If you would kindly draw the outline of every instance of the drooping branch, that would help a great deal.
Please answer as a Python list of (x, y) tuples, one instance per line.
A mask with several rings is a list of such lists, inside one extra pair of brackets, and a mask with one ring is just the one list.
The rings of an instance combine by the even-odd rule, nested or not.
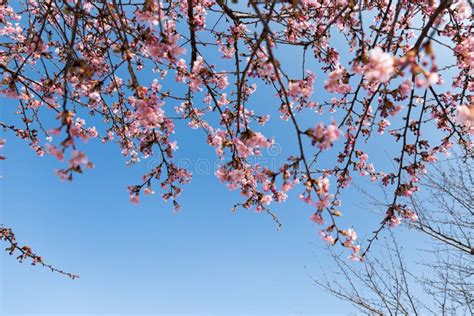
[(32, 249), (27, 245), (22, 246), (17, 243), (15, 234), (13, 232), (10, 228), (0, 227), (0, 240), (5, 242), (8, 246), (5, 250), (11, 255), (17, 255), (16, 259), (20, 262), (22, 262), (26, 260), (30, 260), (32, 265), (40, 265), (52, 271), (66, 276), (72, 279), (80, 278), (75, 274), (70, 273), (57, 268), (43, 261), (42, 257), (34, 253)]

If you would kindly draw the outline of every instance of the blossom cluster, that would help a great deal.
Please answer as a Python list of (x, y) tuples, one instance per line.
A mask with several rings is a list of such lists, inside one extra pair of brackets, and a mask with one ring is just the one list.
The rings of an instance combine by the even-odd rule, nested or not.
[[(472, 135), (474, 131), (473, 83), (474, 51), (470, 6), (463, 0), (377, 2), (329, 1), (308, 1), (264, 5), (253, 3), (238, 9), (224, 1), (201, 0), (171, 1), (146, 0), (123, 5), (116, 1), (46, 1), (24, 0), (16, 6), (0, 3), (0, 37), (4, 44), (0, 50), (0, 94), (18, 104), (10, 115), (0, 118), (0, 126), (7, 134), (21, 138), (40, 156), (53, 156), (65, 165), (56, 172), (64, 181), (95, 166), (88, 155), (88, 142), (116, 143), (129, 166), (155, 156), (158, 163), (145, 172), (138, 184), (128, 186), (130, 202), (139, 203), (142, 194), (151, 195), (160, 189), (163, 200), (172, 200), (175, 211), (180, 208), (178, 201), (183, 185), (191, 181), (192, 173), (175, 162), (175, 151), (182, 146), (178, 122), (200, 131), (220, 162), (215, 174), (231, 190), (239, 190), (244, 200), (233, 205), (268, 213), (278, 221), (270, 206), (286, 200), (290, 190), (297, 190), (316, 224), (321, 225), (320, 234), (329, 244), (339, 244), (350, 250), (352, 259), (359, 260), (364, 257), (354, 228), (342, 229), (339, 218), (342, 214), (341, 193), (359, 176), (381, 184), (393, 197), (380, 226), (397, 226), (402, 220), (417, 221), (416, 214), (403, 203), (419, 190), (420, 179), (440, 157), (456, 146), (466, 158), (472, 156)], [(277, 166), (253, 162), (271, 150), (276, 141), (285, 146)], [(375, 162), (381, 144), (385, 144), (394, 163)], [(287, 129), (294, 142), (275, 138), (275, 126)], [(447, 52), (447, 57), (439, 58), (439, 51)]]

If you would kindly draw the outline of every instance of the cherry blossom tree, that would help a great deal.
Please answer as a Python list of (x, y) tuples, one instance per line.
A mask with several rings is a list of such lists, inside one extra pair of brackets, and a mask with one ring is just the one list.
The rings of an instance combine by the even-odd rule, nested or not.
[[(61, 180), (69, 181), (94, 166), (87, 156), (87, 142), (117, 143), (130, 166), (154, 155), (160, 162), (128, 188), (131, 203), (138, 203), (142, 196), (160, 192), (163, 199), (172, 201), (176, 211), (180, 208), (178, 197), (192, 176), (190, 171), (177, 165), (173, 154), (183, 136), (175, 131), (175, 122), (185, 120), (190, 128), (204, 132), (203, 141), (213, 147), (220, 162), (215, 176), (232, 190), (239, 190), (243, 197), (233, 208), (253, 209), (276, 216), (271, 210), (274, 204), (284, 202), (290, 190), (297, 190), (325, 242), (349, 248), (353, 260), (362, 260), (384, 227), (418, 219), (416, 213), (400, 201), (418, 190), (420, 177), (427, 171), (426, 166), (454, 146), (461, 149), (466, 159), (472, 155), (471, 135), (474, 131), (473, 83), (474, 41), (472, 34), (472, 2), (464, 0), (378, 0), (372, 1), (352, 0), (252, 1), (237, 3), (221, 0), (85, 0), (5, 1), (0, 6), (0, 67), (2, 96), (16, 100), (17, 108), (8, 108), (12, 115), (0, 118), (5, 137), (20, 137), (39, 156), (55, 156), (60, 166), (56, 172)], [(356, 175), (387, 186), (392, 198), (366, 247), (361, 251), (355, 228), (339, 220), (344, 210), (340, 197)], [(293, 133), (297, 150), (276, 168), (252, 162), (252, 157), (259, 156), (277, 140), (264, 125), (270, 120), (284, 120), (289, 132)], [(395, 167), (381, 169), (369, 156), (369, 145), (381, 140), (394, 150), (392, 157)], [(262, 89), (274, 89), (271, 105), (279, 115), (270, 117), (254, 100)], [(282, 53), (288, 52), (303, 57), (301, 63), (287, 62)], [(7, 228), (0, 236), (20, 251)], [(307, 114), (314, 118), (310, 127), (301, 120)], [(335, 161), (330, 167), (321, 161)], [(33, 254), (33, 261), (43, 261)], [(302, 69), (297, 76), (293, 69)]]

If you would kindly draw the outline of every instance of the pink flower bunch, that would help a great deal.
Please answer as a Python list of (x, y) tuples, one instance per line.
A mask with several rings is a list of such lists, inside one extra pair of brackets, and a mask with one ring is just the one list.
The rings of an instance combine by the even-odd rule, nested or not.
[(156, 128), (160, 124), (164, 122), (164, 110), (160, 107), (164, 104), (155, 97), (146, 98), (142, 99), (137, 99), (134, 97), (129, 97), (129, 102), (134, 106), (136, 111), (136, 115), (141, 125), (145, 128)]
[[(324, 220), (322, 216), (323, 210), (329, 207), (333, 196), (329, 193), (330, 185), (329, 178), (322, 176), (317, 179), (314, 179), (306, 182), (306, 190), (298, 197), (302, 200), (307, 204), (316, 207), (316, 211), (311, 218), (311, 220), (318, 224), (324, 224)], [(317, 199), (313, 200), (311, 193), (314, 189), (317, 195)]]
[(162, 21), (166, 18), (162, 9), (162, 1), (158, 2), (155, 0), (148, 0), (147, 5), (143, 6), (142, 10), (136, 10), (135, 13), (135, 17), (136, 15), (138, 21), (143, 22), (149, 23), (153, 25), (158, 25), (160, 21)]
[(366, 172), (367, 165), (366, 163), (368, 159), (368, 154), (364, 153), (361, 151), (357, 151), (356, 154), (357, 157), (359, 157), (359, 161), (356, 165), (357, 169), (360, 170), (361, 175), (364, 176), (368, 174), (367, 170)]
[(73, 136), (79, 138), (85, 143), (86, 142), (90, 139), (94, 138), (98, 136), (98, 132), (95, 127), (86, 128), (84, 127), (85, 123), (85, 120), (80, 118), (76, 118), (75, 122), (72, 124), (69, 131), (72, 137)]
[(363, 68), (363, 72), (366, 78), (370, 81), (374, 81), (380, 83), (387, 83), (391, 78), (394, 72), (394, 61), (393, 57), (389, 54), (384, 52), (380, 47), (376, 47), (369, 51), (368, 62)]
[(307, 71), (307, 77), (302, 80), (293, 80), (289, 81), (288, 86), (288, 95), (292, 97), (296, 100), (306, 100), (310, 98), (313, 92), (314, 81), (316, 77), (311, 71)]
[(321, 212), (324, 209), (329, 207), (331, 198), (332, 197), (330, 193), (329, 192), (330, 187), (330, 183), (328, 178), (322, 176), (318, 179), (316, 181), (316, 189), (318, 196), (318, 200), (316, 203), (317, 210)]
[(311, 139), (312, 145), (318, 144), (319, 150), (324, 150), (328, 149), (332, 147), (334, 142), (340, 137), (340, 132), (335, 122), (333, 122), (326, 127), (323, 122), (319, 122), (315, 128), (311, 128), (306, 131), (306, 133)]
[(202, 91), (201, 85), (202, 85), (204, 81), (203, 81), (205, 73), (207, 72), (207, 69), (204, 64), (203, 58), (199, 55), (196, 60), (194, 62), (190, 76), (189, 75), (190, 81), (189, 86), (192, 91)]
[[(256, 211), (261, 211), (273, 201), (282, 202), (286, 200), (287, 196), (284, 192), (277, 191), (273, 182), (269, 180), (267, 169), (262, 170), (259, 165), (251, 165), (242, 161), (238, 163), (234, 161), (219, 167), (215, 174), (220, 181), (226, 183), (228, 188), (232, 190), (240, 188), (240, 193), (248, 199), (240, 205), (247, 209), (253, 205), (256, 207)], [(261, 190), (259, 188), (261, 184)]]
[(320, 233), (321, 238), (327, 243), (330, 245), (334, 245), (335, 243), (335, 238), (329, 234), (324, 231), (321, 230)]
[[(205, 26), (206, 20), (206, 8), (210, 8), (214, 3), (214, 1), (204, 0), (192, 0), (192, 15), (194, 27), (196, 31), (202, 30)], [(179, 7), (182, 12), (188, 17), (188, 1), (180, 1), (180, 5)]]
[(83, 152), (76, 150), (74, 150), (69, 161), (69, 165), (72, 167), (77, 167), (81, 165), (87, 166), (88, 164), (90, 167), (90, 163), (87, 157)]
[(344, 242), (343, 241), (343, 246), (352, 250), (352, 253), (349, 258), (354, 261), (360, 261), (361, 259), (360, 254), (359, 256), (360, 249), (360, 245), (356, 244), (357, 239), (357, 235), (355, 230), (352, 228), (350, 228), (346, 230), (342, 230), (341, 233), (346, 238)]
[(403, 205), (397, 204), (390, 207), (387, 212), (387, 216), (385, 220), (388, 222), (389, 226), (393, 228), (394, 227), (398, 226), (401, 222), (401, 218), (407, 219), (413, 222), (417, 221), (418, 217), (416, 213), (409, 207), (405, 205)]
[(457, 55), (458, 59), (458, 66), (463, 69), (468, 70), (468, 75), (474, 75), (474, 35), (464, 37), (462, 41), (455, 47), (455, 51)]
[(352, 89), (349, 83), (349, 78), (346, 70), (338, 63), (334, 71), (330, 72), (324, 86), (327, 91), (335, 93), (349, 93)]
[(175, 79), (177, 82), (181, 82), (185, 83), (188, 75), (187, 72), (187, 68), (186, 61), (183, 59), (179, 59), (176, 63), (176, 75)]
[(214, 147), (218, 156), (221, 158), (224, 156), (224, 147), (226, 143), (226, 135), (225, 131), (218, 129), (215, 131), (211, 130), (211, 131), (208, 136), (208, 144)]
[(296, 41), (300, 38), (301, 34), (303, 34), (307, 33), (308, 29), (315, 27), (310, 23), (308, 22), (306, 17), (304, 15), (300, 15), (299, 19), (290, 19), (288, 22), (287, 29), (285, 33), (286, 37), (287, 40), (292, 43)]
[(413, 88), (413, 82), (410, 80), (404, 80), (400, 86), (399, 89), (400, 97), (401, 95), (402, 99), (406, 98), (409, 94)]
[(390, 121), (389, 121), (386, 119), (382, 119), (378, 124), (378, 133), (382, 135), (383, 134), (384, 134), (386, 128), (391, 125)]
[(219, 51), (223, 54), (223, 58), (227, 59), (231, 59), (235, 54), (235, 50), (234, 46), (237, 40), (245, 35), (247, 31), (246, 25), (241, 23), (237, 25), (232, 25), (230, 28), (230, 35), (225, 37), (225, 43), (222, 38), (217, 38), (216, 42), (219, 46)]
[[(275, 69), (272, 63), (268, 57), (266, 53), (266, 49), (262, 46), (258, 50), (256, 54), (256, 58), (253, 59), (248, 73), (249, 77), (257, 77), (263, 80), (268, 83), (276, 80)], [(251, 60), (248, 58), (247, 63)]]
[(419, 190), (420, 189), (416, 186), (410, 183), (405, 183), (399, 185), (397, 193), (398, 194), (405, 197), (409, 197)]
[(320, 212), (318, 212), (316, 213), (311, 216), (311, 220), (317, 224), (322, 225), (326, 224), (325, 223), (325, 222)]
[(471, 134), (474, 134), (474, 106), (463, 105), (457, 107), (458, 114), (457, 119), (458, 123), (462, 124), (468, 129)]
[(165, 25), (163, 33), (161, 35), (161, 39), (153, 35), (150, 36), (147, 42), (146, 50), (150, 57), (156, 60), (166, 59), (170, 61), (173, 61), (177, 59), (179, 55), (183, 54), (186, 51), (178, 43), (180, 36), (176, 31), (175, 21), (168, 20), (163, 24)]
[(228, 183), (227, 187), (232, 190), (246, 184), (246, 178), (250, 175), (249, 170), (239, 169), (234, 170), (226, 168), (225, 166), (220, 166), (222, 167), (219, 167), (215, 174), (220, 181), (222, 182), (226, 182)]
[(233, 139), (233, 143), (236, 149), (237, 153), (240, 158), (246, 158), (252, 155), (260, 155), (260, 148), (262, 147), (266, 148), (270, 147), (273, 143), (273, 141), (266, 139), (261, 133), (248, 130), (241, 138), (235, 137)]
[(390, 217), (388, 221), (389, 225), (389, 227), (394, 228), (398, 226), (401, 222), (401, 220), (398, 216), (394, 215)]
[(0, 7), (0, 23), (6, 23), (6, 20), (7, 18), (12, 20), (19, 21), (20, 19), (20, 17), (11, 6), (5, 4), (1, 4)]
[(64, 158), (64, 150), (60, 149), (56, 146), (52, 145), (48, 143), (46, 145), (47, 152), (51, 155), (54, 156), (59, 160), (63, 160)]

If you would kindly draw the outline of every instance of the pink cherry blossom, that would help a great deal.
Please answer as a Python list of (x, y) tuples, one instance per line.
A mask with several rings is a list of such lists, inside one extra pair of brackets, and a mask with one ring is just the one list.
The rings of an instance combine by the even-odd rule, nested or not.
[(347, 77), (347, 73), (345, 69), (340, 65), (337, 65), (335, 70), (332, 71), (328, 76), (328, 80), (325, 81), (325, 89), (329, 91), (330, 92), (343, 93), (347, 93), (351, 91), (352, 89), (350, 85), (348, 83), (349, 78)]
[(318, 146), (321, 150), (325, 150), (330, 148), (333, 144), (340, 136), (340, 132), (338, 128), (334, 122), (327, 126), (326, 126), (321, 122), (314, 128), (312, 128), (307, 131), (308, 136), (312, 139), (312, 145), (318, 144)]
[(384, 83), (388, 82), (391, 78), (393, 74), (394, 70), (394, 62), (393, 57), (389, 54), (383, 51), (379, 46), (369, 51), (369, 61), (365, 66), (363, 72), (366, 78), (370, 81), (376, 81), (380, 83)]
[(311, 216), (311, 220), (317, 224), (322, 225), (326, 224), (325, 223), (325, 222), (321, 215), (317, 213), (316, 213)]
[(336, 242), (335, 241), (334, 237), (328, 234), (323, 231), (320, 231), (321, 238), (327, 243), (330, 245), (332, 245)]
[(457, 119), (459, 123), (465, 125), (468, 130), (469, 130), (471, 134), (474, 133), (474, 106), (472, 106), (462, 105), (457, 108), (458, 114)]
[(71, 159), (69, 161), (70, 166), (75, 167), (77, 167), (81, 165), (85, 165), (89, 163), (89, 161), (87, 157), (83, 152), (75, 150), (72, 153)]

